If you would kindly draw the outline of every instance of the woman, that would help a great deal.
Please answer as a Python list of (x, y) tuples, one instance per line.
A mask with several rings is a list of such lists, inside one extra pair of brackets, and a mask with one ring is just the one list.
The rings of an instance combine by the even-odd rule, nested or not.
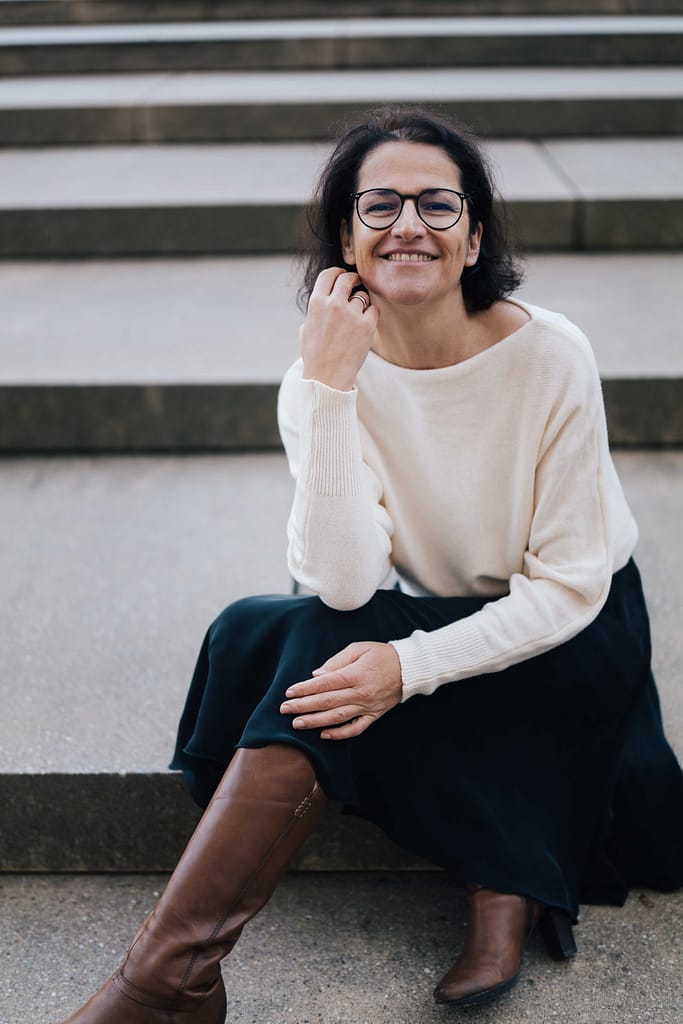
[(124, 964), (70, 1024), (160, 1024), (169, 1020), (222, 1024), (227, 1004), (219, 966), (248, 920), (262, 907), (331, 796), (379, 824), (395, 841), (453, 871), (468, 887), (469, 925), (465, 947), (434, 993), (437, 1001), (462, 1006), (492, 998), (516, 983), (527, 936), (539, 924), (555, 957), (571, 956), (579, 899), (622, 903), (631, 882), (673, 889), (683, 881), (683, 786), (680, 770), (663, 735), (651, 672), (647, 615), (632, 554), (637, 533), (610, 458), (597, 368), (585, 337), (565, 317), (507, 298), (521, 280), (493, 205), (491, 178), (475, 143), (463, 129), (419, 111), (383, 111), (345, 134), (322, 173), (305, 293), (309, 299), (299, 359), (284, 378), (279, 401), (280, 428), (297, 489), (288, 526), (290, 571), (314, 596), (247, 598), (231, 606), (212, 624), (202, 648), (181, 723), (173, 766), (184, 771), (205, 814), (158, 906), (142, 927)]

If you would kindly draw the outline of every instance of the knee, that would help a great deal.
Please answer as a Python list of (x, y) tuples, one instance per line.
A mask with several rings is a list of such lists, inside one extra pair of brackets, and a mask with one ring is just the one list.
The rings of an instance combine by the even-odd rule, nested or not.
[(260, 635), (264, 629), (274, 626), (287, 615), (292, 607), (296, 608), (305, 603), (305, 598), (288, 595), (269, 594), (243, 597), (229, 605), (218, 615), (209, 628), (209, 634), (212, 644), (226, 638), (245, 637), (255, 633)]
[(258, 614), (264, 598), (257, 596), (249, 596), (237, 600), (229, 605), (214, 619), (209, 628), (209, 633), (212, 640), (219, 639), (227, 634), (233, 634), (235, 629), (246, 629)]

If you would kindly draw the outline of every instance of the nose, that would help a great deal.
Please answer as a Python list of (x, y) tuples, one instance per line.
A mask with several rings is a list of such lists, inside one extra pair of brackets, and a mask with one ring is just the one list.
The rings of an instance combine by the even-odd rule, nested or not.
[(418, 215), (415, 200), (406, 198), (400, 216), (392, 226), (392, 235), (406, 239), (416, 238), (425, 233), (425, 225)]

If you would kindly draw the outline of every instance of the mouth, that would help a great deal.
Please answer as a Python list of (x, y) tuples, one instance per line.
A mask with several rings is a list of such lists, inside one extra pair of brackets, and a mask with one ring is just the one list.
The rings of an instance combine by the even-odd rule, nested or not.
[(427, 253), (409, 252), (393, 252), (382, 256), (383, 259), (390, 262), (411, 263), (424, 263), (432, 261), (437, 258)]

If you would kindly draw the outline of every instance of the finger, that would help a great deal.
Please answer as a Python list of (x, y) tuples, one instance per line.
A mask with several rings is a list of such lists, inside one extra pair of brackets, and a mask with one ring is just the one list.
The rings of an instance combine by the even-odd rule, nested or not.
[(349, 722), (363, 713), (363, 709), (356, 705), (350, 704), (327, 711), (304, 715), (294, 718), (291, 723), (294, 729), (300, 730), (340, 726)]
[(331, 670), (314, 677), (294, 684), (287, 688), (285, 695), (288, 698), (296, 698), (303, 697), (325, 692), (336, 689), (343, 689), (347, 688), (348, 684), (346, 677), (337, 672)]
[(354, 289), (358, 287), (361, 280), (359, 276), (356, 272), (350, 271), (339, 275), (334, 282), (331, 293), (333, 297), (337, 296), (348, 301)]
[[(359, 280), (358, 275), (347, 271), (342, 268), (336, 267), (331, 267), (321, 272), (317, 279), (311, 294), (311, 298), (330, 296), (334, 291), (338, 281), (347, 277), (353, 278), (355, 283)], [(349, 292), (353, 285), (349, 284)]]
[(375, 719), (367, 715), (360, 715), (352, 721), (338, 727), (330, 729), (324, 729), (321, 733), (321, 739), (328, 740), (340, 740), (352, 738), (360, 735), (372, 724)]
[(328, 267), (319, 274), (314, 285), (313, 292), (317, 292), (330, 293), (338, 277), (339, 277), (347, 272), (341, 267)]
[(367, 649), (364, 645), (356, 643), (349, 645), (345, 648), (325, 661), (323, 665), (313, 671), (312, 675), (315, 677), (334, 671), (341, 669), (357, 661)]
[(364, 315), (370, 307), (370, 302), (368, 294), (362, 289), (353, 289), (348, 301), (352, 308)]
[(280, 711), (284, 714), (306, 714), (321, 711), (328, 711), (348, 703), (353, 699), (353, 690), (348, 689), (313, 694), (309, 696), (285, 701), (281, 704)]

